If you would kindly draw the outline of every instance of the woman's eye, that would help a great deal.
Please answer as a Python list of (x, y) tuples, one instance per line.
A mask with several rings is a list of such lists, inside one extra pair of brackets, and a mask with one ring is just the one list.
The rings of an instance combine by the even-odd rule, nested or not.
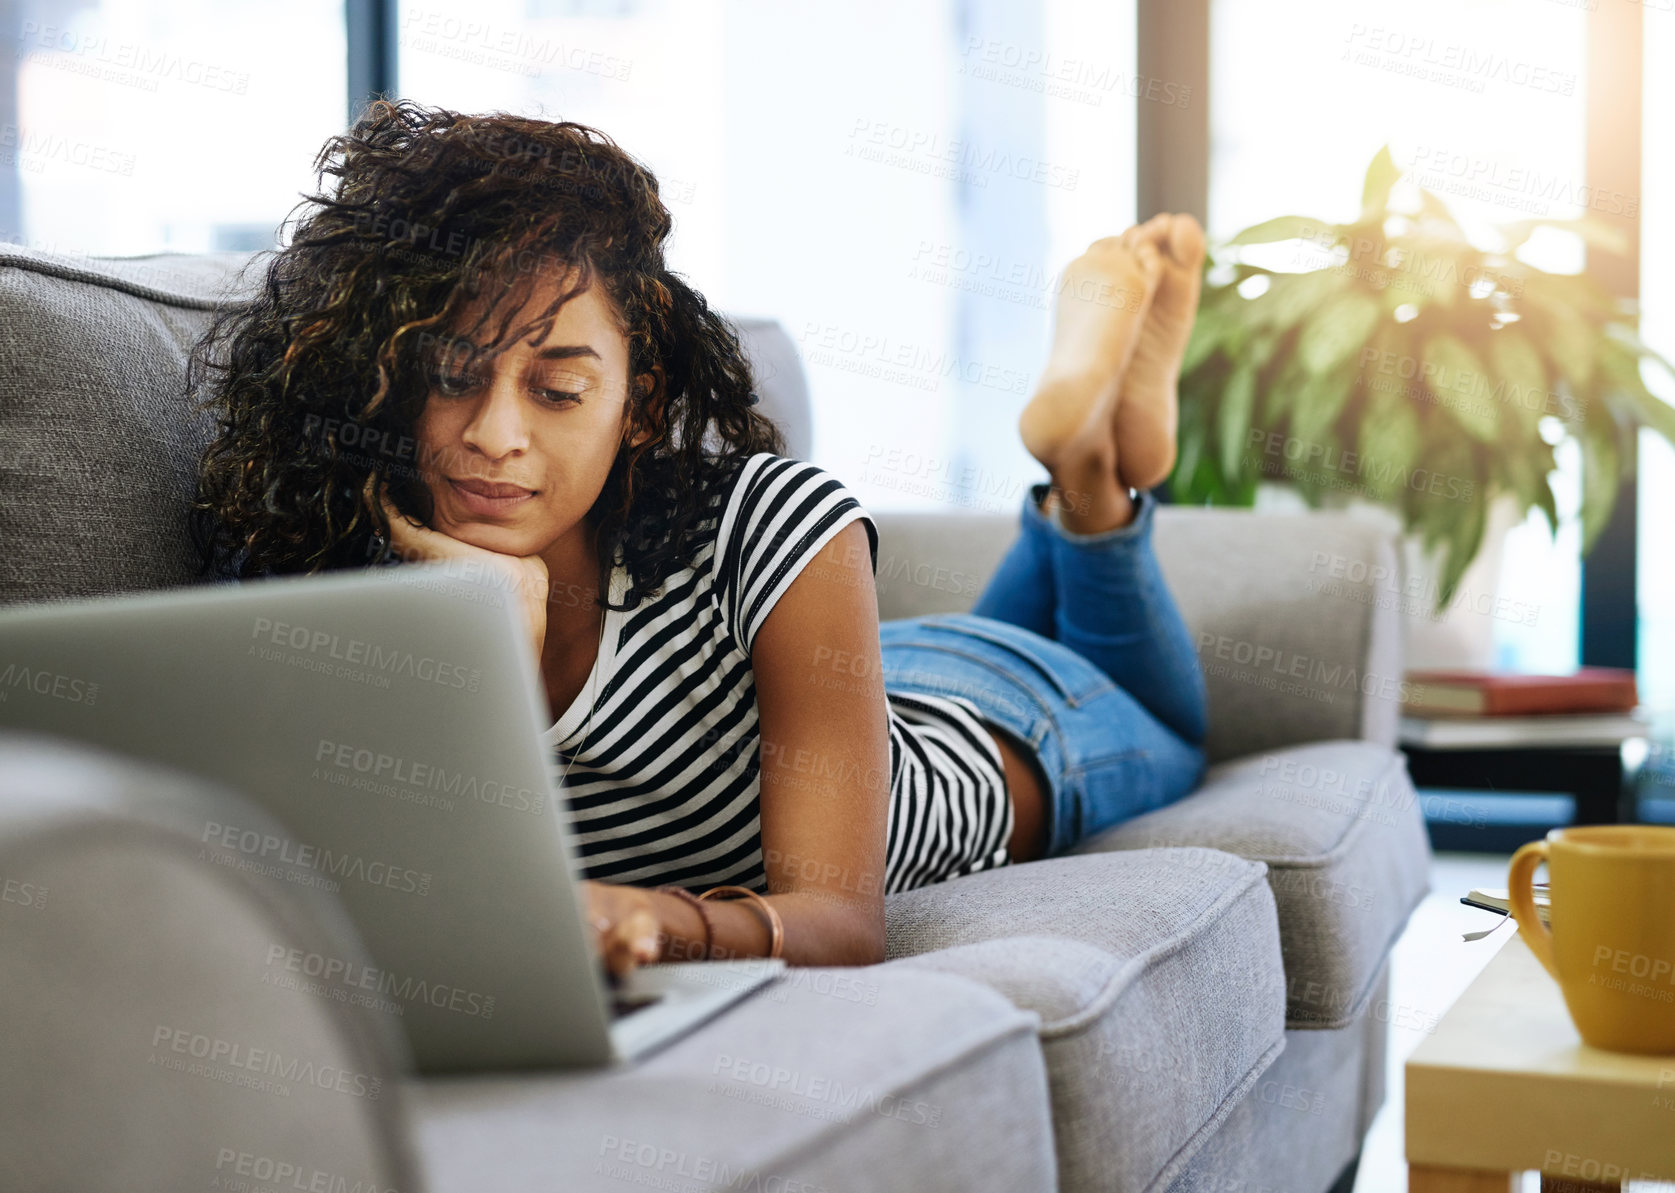
[(473, 374), (452, 372), (446, 369), (437, 369), (432, 374), (433, 384), (438, 392), (446, 396), (457, 396), (467, 392), (476, 386), (477, 378)]
[(543, 400), (553, 405), (565, 407), (580, 403), (581, 394), (539, 388), (536, 392), (541, 396)]

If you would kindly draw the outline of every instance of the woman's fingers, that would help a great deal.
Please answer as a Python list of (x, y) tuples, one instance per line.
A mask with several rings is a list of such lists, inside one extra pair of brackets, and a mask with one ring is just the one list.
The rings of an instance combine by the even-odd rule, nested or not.
[(545, 640), (550, 582), (546, 562), (537, 555), (522, 557), (497, 552), (475, 546), (429, 527), (407, 516), (396, 507), (376, 475), (369, 475), (362, 492), (369, 509), (375, 500), (382, 509), (389, 524), (392, 553), (403, 560), (420, 562), (454, 560), (466, 561), (487, 569), (512, 596), (521, 610), (536, 657), (541, 658)]
[[(376, 496), (389, 524), (392, 545), (401, 557), (409, 559), (436, 559), (467, 555), (476, 549), (413, 520), (397, 508), (381, 484)], [(376, 478), (369, 477), (367, 488), (363, 491), (370, 499), (371, 487)]]
[(637, 965), (655, 963), (661, 955), (660, 924), (645, 892), (632, 887), (616, 887), (589, 881), (583, 883), (587, 918), (594, 931), (595, 948), (611, 974), (619, 977), (625, 975)]

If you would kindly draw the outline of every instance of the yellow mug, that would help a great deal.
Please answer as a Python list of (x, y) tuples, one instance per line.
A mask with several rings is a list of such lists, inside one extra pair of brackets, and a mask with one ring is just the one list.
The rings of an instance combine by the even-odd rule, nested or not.
[[(1651, 1054), (1675, 1053), (1675, 827), (1636, 825), (1598, 825), (1552, 830), (1545, 841), (1528, 843), (1515, 853), (1509, 871), (1509, 902), (1521, 936), (1560, 987), (1573, 1022), (1585, 1043), (1606, 1050)], [(1531, 877), (1542, 860), (1549, 866), (1551, 930), (1542, 924), (1531, 896)]]

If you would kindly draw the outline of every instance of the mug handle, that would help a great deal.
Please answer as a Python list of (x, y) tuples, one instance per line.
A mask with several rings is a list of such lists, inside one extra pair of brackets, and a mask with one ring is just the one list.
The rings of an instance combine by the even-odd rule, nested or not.
[(1548, 859), (1548, 842), (1536, 841), (1522, 846), (1512, 857), (1509, 872), (1509, 906), (1518, 926), (1519, 934), (1537, 959), (1554, 979), (1558, 980), (1553, 951), (1551, 931), (1541, 920), (1533, 899), (1531, 883), (1536, 867)]

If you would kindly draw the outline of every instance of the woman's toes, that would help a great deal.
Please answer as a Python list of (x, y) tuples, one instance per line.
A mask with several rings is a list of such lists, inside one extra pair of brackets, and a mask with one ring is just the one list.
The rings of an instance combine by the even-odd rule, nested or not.
[(1177, 391), (1179, 368), (1196, 313), (1204, 252), (1204, 234), (1192, 215), (1164, 213), (1142, 226), (1152, 230), (1154, 244), (1162, 259), (1159, 278), (1116, 405), (1113, 422), (1124, 480), (1134, 488), (1149, 488), (1165, 479), (1176, 458)]
[(1066, 267), (1059, 287), (1051, 348), (1036, 391), (1019, 418), (1019, 431), (1028, 450), (1046, 466), (1055, 467), (1067, 452), (1079, 452), (1111, 436), (1111, 406), (1118, 398), (1123, 374), (1139, 340), (1147, 307), (1164, 271), (1164, 261), (1155, 244), (1142, 240), (1132, 251), (1119, 236), (1099, 240)]
[(1168, 254), (1177, 266), (1191, 269), (1196, 279), (1201, 268), (1205, 252), (1205, 238), (1201, 227), (1196, 219), (1189, 214), (1176, 214), (1170, 219), (1168, 236), (1165, 245)]

